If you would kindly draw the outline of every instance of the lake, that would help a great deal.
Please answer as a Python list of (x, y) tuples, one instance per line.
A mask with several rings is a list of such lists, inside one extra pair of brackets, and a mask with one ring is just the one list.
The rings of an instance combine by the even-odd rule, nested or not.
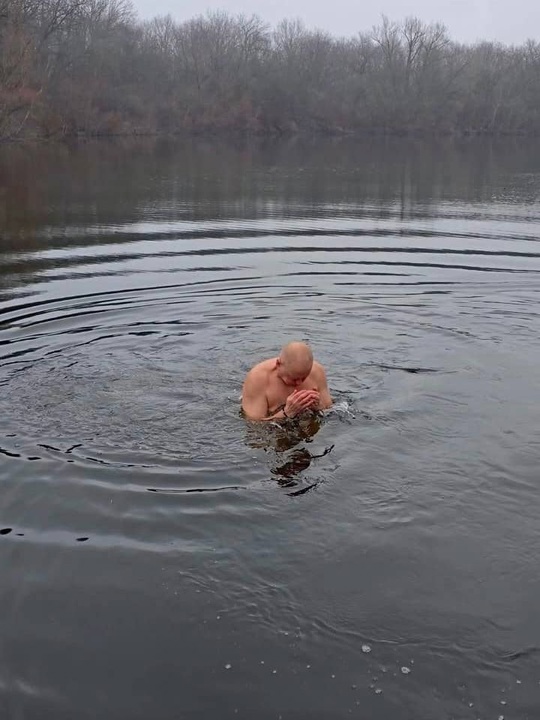
[[(240, 141), (143, 139), (0, 148), (0, 717), (12, 720), (176, 720), (182, 718), (436, 720), (536, 719), (540, 706), (540, 475), (540, 143), (531, 141), (323, 140)], [(292, 339), (307, 340), (326, 369), (335, 406), (329, 413), (285, 427), (245, 423), (238, 408), (245, 371)]]

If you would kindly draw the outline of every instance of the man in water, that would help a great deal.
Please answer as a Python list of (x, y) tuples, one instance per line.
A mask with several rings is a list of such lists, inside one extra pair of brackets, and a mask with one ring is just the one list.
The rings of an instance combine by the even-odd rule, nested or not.
[(333, 402), (329, 393), (325, 371), (321, 365), (313, 360), (313, 355), (309, 346), (301, 342), (291, 342), (282, 349), (279, 357), (263, 361), (251, 369), (244, 381), (242, 397), (242, 408), (247, 418), (252, 420), (275, 421), (294, 418), (306, 411), (316, 411), (331, 407)]

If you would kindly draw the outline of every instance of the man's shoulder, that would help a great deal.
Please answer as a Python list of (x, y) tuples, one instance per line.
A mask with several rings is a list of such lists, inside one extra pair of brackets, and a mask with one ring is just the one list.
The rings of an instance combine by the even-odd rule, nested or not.
[(312, 367), (312, 375), (313, 375), (318, 378), (325, 377), (326, 373), (324, 367), (319, 363), (320, 362), (314, 361)]
[(261, 362), (254, 366), (246, 375), (246, 382), (249, 382), (254, 385), (260, 386), (265, 384), (268, 382), (271, 370), (275, 361), (274, 359), (269, 359)]

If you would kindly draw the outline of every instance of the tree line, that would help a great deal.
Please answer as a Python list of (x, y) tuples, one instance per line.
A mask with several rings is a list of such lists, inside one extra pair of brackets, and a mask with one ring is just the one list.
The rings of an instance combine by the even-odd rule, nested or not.
[(272, 29), (258, 17), (215, 12), (178, 23), (169, 16), (141, 21), (129, 0), (0, 0), (0, 138), (204, 132), (237, 132), (263, 135), (300, 133), (473, 134), (534, 135), (540, 132), (540, 44), (532, 39), (517, 47), (488, 41), (469, 45), (453, 42), (442, 24), (427, 24), (412, 16), (397, 23), (383, 16), (380, 25), (348, 38), (336, 38), (321, 30), (308, 29), (298, 20), (284, 20)]

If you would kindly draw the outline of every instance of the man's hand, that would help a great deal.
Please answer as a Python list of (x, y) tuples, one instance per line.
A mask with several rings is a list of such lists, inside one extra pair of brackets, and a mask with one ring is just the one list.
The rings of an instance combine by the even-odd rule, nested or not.
[(320, 395), (318, 391), (314, 390), (295, 390), (288, 398), (284, 410), (286, 417), (295, 417), (306, 410), (319, 407)]

